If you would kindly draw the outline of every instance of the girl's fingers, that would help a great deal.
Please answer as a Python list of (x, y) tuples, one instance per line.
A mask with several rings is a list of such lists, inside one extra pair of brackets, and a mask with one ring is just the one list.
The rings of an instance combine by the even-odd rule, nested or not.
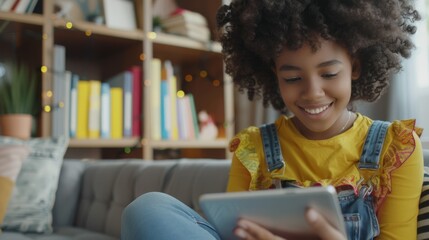
[(276, 236), (271, 233), (271, 232), (257, 224), (253, 223), (253, 222), (242, 219), (240, 219), (237, 224), (237, 229), (236, 227), (235, 233), (240, 239), (251, 240), (282, 240), (282, 238)]
[(344, 236), (336, 229), (323, 217), (316, 211), (314, 209), (310, 209), (306, 212), (306, 216), (307, 220), (312, 228), (322, 240), (346, 240), (346, 237)]

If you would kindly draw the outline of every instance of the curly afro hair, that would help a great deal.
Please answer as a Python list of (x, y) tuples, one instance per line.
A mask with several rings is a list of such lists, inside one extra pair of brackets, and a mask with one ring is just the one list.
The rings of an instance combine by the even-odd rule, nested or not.
[(414, 21), (419, 20), (420, 16), (413, 6), (412, 0), (331, 0), (327, 1), (313, 0), (233, 0), (229, 5), (222, 5), (217, 14), (218, 29), (223, 31), (219, 38), (222, 44), (227, 73), (232, 76), (234, 82), (241, 92), (247, 91), (249, 100), (253, 100), (255, 95), (262, 96), (264, 105), (271, 104), (274, 108), (283, 112), (287, 111), (279, 92), (276, 76), (272, 69), (274, 60), (284, 46), (292, 50), (300, 48), (304, 44), (308, 44), (316, 51), (320, 44), (315, 34), (325, 39), (337, 42), (346, 47), (351, 54), (359, 59), (361, 63), (361, 75), (358, 80), (352, 82), (352, 92), (351, 101), (357, 100), (374, 101), (379, 98), (383, 91), (388, 86), (391, 76), (401, 69), (401, 58), (408, 58), (414, 46), (411, 40), (411, 35), (415, 33)]

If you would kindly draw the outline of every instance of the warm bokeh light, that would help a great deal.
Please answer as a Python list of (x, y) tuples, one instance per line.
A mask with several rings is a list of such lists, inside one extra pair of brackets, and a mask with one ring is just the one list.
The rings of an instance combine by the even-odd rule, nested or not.
[(141, 61), (144, 61), (145, 59), (145, 54), (143, 53), (141, 53), (139, 57)]
[(50, 98), (53, 96), (53, 92), (49, 90), (48, 92), (47, 90), (46, 96)]
[(64, 102), (59, 102), (58, 104), (60, 108), (64, 108)]
[(47, 66), (42, 66), (41, 68), (41, 72), (44, 73), (46, 73), (48, 70)]
[(88, 30), (85, 31), (85, 35), (88, 37), (90, 37), (92, 35), (92, 31), (88, 29)]
[(49, 105), (45, 105), (44, 107), (44, 111), (49, 113), (50, 111), (51, 113), (51, 107)]
[(73, 26), (72, 22), (66, 22), (66, 25), (65, 25), (67, 29), (71, 29)]
[(187, 74), (184, 79), (186, 80), (184, 81), (190, 82), (194, 79), (193, 78), (191, 74)]
[(157, 37), (157, 33), (155, 32), (149, 32), (147, 36), (148, 36), (148, 38), (153, 40), (154, 39)]
[(216, 79), (217, 80), (213, 80), (212, 82), (213, 86), (218, 87), (220, 86), (220, 81)]
[(182, 90), (177, 91), (177, 94), (176, 94), (178, 98), (181, 98), (185, 96), (185, 92)]
[(200, 73), (200, 77), (202, 78), (206, 78), (208, 74), (207, 71), (203, 70), (201, 70)]

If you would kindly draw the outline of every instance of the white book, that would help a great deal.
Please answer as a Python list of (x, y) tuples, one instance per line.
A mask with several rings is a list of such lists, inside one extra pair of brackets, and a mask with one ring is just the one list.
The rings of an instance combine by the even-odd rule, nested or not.
[(77, 123), (77, 113), (78, 115), (77, 108), (77, 87), (79, 79), (79, 76), (75, 74), (72, 74), (70, 96), (70, 106), (69, 123), (70, 135), (69, 133), (70, 138), (74, 138), (76, 137)]
[(107, 83), (102, 83), (101, 86), (101, 115), (100, 124), (101, 138), (110, 138), (110, 85)]
[(70, 126), (70, 109), (71, 105), (70, 100), (71, 100), (70, 96), (71, 92), (71, 85), (72, 75), (71, 71), (65, 71), (65, 75), (63, 87), (64, 91), (63, 99), (64, 105), (63, 113), (64, 117), (63, 116), (64, 125), (63, 129), (61, 131), (61, 135), (68, 137), (69, 136)]
[(29, 0), (20, 0), (18, 4), (15, 9), (15, 12), (18, 13), (25, 13), (27, 8), (31, 1)]
[(135, 12), (134, 6), (132, 1), (120, 0), (103, 0), (104, 12), (106, 24), (107, 27), (120, 29), (127, 30), (133, 30), (137, 29)]
[(1, 9), (0, 10), (3, 11), (11, 11), (12, 8), (14, 3), (15, 3), (15, 0), (5, 0), (1, 6)]

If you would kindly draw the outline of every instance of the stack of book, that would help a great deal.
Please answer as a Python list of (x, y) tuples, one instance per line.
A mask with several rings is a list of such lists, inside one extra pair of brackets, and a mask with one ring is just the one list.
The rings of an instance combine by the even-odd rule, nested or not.
[(165, 32), (184, 36), (203, 42), (208, 42), (210, 39), (210, 31), (208, 27), (206, 18), (202, 15), (196, 12), (189, 11), (184, 9), (179, 8), (172, 12), (168, 17), (161, 20), (161, 25)]

